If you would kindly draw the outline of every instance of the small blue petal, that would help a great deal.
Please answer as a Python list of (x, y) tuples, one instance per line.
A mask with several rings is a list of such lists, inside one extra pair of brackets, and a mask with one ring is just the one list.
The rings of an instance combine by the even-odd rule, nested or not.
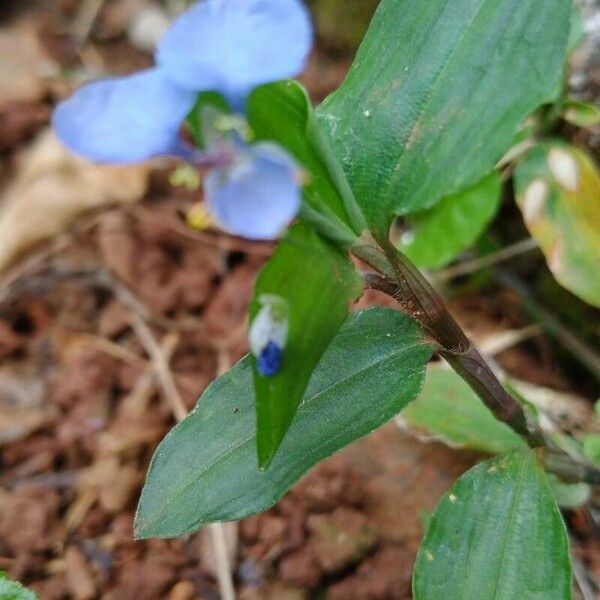
[(179, 134), (181, 124), (196, 100), (194, 92), (175, 87), (161, 70), (154, 68), (130, 76), (97, 81), (84, 86), (70, 98), (58, 105), (53, 115), (52, 122), (54, 130), (63, 143), (74, 152), (96, 161), (122, 163), (142, 161), (154, 156), (170, 154), (180, 154), (183, 146)]
[(275, 375), (280, 370), (283, 357), (283, 352), (274, 341), (270, 341), (257, 358), (256, 363), (256, 367), (259, 374), (265, 377), (270, 377)]
[(302, 71), (311, 48), (313, 39), (312, 27), (308, 11), (300, 0), (204, 0), (196, 4), (183, 14), (167, 32), (159, 45), (156, 56), (158, 64), (162, 66), (178, 85), (196, 90), (217, 90), (224, 94), (236, 108), (240, 108), (244, 98), (250, 90), (258, 85), (295, 76)]
[(266, 142), (249, 147), (246, 153), (233, 167), (212, 169), (204, 179), (204, 191), (209, 210), (222, 227), (231, 233), (248, 239), (259, 240), (276, 239), (297, 214), (301, 203), (301, 193), (297, 180), (297, 167), (290, 157), (283, 151)]

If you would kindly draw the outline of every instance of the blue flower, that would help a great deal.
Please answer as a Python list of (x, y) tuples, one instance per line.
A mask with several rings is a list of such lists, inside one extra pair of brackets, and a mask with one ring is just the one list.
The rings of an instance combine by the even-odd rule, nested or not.
[(298, 182), (298, 168), (289, 155), (273, 144), (265, 142), (238, 148), (228, 166), (212, 168), (204, 179), (204, 190), (208, 208), (217, 221), (227, 230), (248, 239), (275, 239), (296, 215), (301, 203), (301, 194)]
[(241, 109), (246, 96), (257, 85), (297, 75), (303, 68), (312, 43), (312, 30), (307, 11), (300, 0), (203, 0), (181, 15), (166, 33), (157, 50), (157, 66), (135, 75), (98, 81), (83, 87), (68, 100), (59, 105), (53, 116), (53, 127), (65, 145), (92, 160), (123, 163), (140, 161), (154, 156), (175, 154), (187, 156), (178, 132), (185, 118), (192, 108), (198, 93), (204, 91), (216, 91), (224, 95), (235, 109)]
[(65, 145), (75, 152), (96, 161), (112, 163), (131, 163), (162, 155), (174, 155), (193, 161), (199, 158), (202, 164), (218, 163), (206, 177), (205, 188), (208, 204), (219, 223), (232, 233), (253, 239), (274, 239), (296, 214), (300, 205), (297, 170), (290, 156), (273, 145), (259, 144), (244, 147), (238, 143), (227, 164), (212, 160), (211, 149), (203, 156), (184, 142), (180, 130), (200, 91), (216, 91), (221, 93), (235, 110), (242, 110), (246, 96), (254, 87), (268, 82), (295, 76), (302, 70), (312, 43), (312, 28), (307, 11), (300, 0), (203, 0), (180, 16), (165, 35), (157, 50), (155, 67), (129, 76), (102, 80), (84, 86), (55, 110), (52, 121), (55, 132)]
[(312, 43), (312, 29), (308, 13), (299, 0), (207, 0), (196, 4), (177, 20), (165, 35), (158, 47), (157, 62), (174, 82), (185, 89), (219, 90), (236, 108), (241, 108), (248, 92), (258, 85), (295, 76), (302, 70)]
[(173, 86), (160, 69), (150, 69), (127, 77), (108, 79), (91, 83), (83, 87), (69, 99), (59, 104), (53, 115), (53, 128), (62, 142), (74, 152), (96, 161), (114, 163), (127, 163), (141, 161), (153, 156), (164, 155), (185, 155), (189, 153), (180, 136), (180, 128), (196, 97), (194, 92)]
[(260, 309), (251, 323), (248, 336), (250, 349), (256, 358), (256, 368), (259, 374), (265, 377), (272, 377), (280, 370), (288, 334), (288, 302), (280, 296), (269, 294), (259, 296)]

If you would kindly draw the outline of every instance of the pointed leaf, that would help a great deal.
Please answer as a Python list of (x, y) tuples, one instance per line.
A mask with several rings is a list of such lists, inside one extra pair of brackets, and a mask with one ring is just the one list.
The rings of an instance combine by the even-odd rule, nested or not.
[(432, 366), (428, 371), (425, 384), (419, 397), (404, 409), (401, 415), (411, 427), (423, 430), (440, 438), (450, 444), (484, 452), (497, 453), (526, 447), (525, 441), (505, 424), (497, 420), (464, 380), (452, 370), (442, 367)]
[(347, 316), (350, 303), (358, 297), (362, 290), (362, 281), (348, 257), (305, 225), (299, 224), (292, 228), (260, 273), (256, 282), (254, 299), (250, 309), (251, 322), (260, 309), (260, 300), (262, 296), (276, 295), (287, 301), (288, 309), (289, 329), (281, 369), (273, 376), (265, 377), (254, 368), (254, 382), (257, 401), (257, 445), (259, 464), (264, 468), (273, 457), (292, 421), (314, 368)]
[(263, 473), (256, 464), (255, 442), (255, 407), (250, 359), (246, 358), (209, 386), (190, 415), (170, 432), (158, 447), (150, 467), (136, 516), (136, 536), (141, 537), (172, 537), (195, 531), (207, 523), (239, 519), (262, 511), (275, 504), (300, 477), (321, 460), (380, 426), (400, 411), (421, 390), (426, 364), (434, 350), (417, 324), (402, 314), (386, 309), (372, 309), (352, 315), (343, 326), (316, 368), (295, 419), (270, 467)]
[(590, 157), (584, 151), (560, 142), (552, 142), (538, 145), (529, 152), (516, 170), (517, 201), (527, 227), (542, 249), (549, 267), (557, 281), (566, 288), (590, 304), (600, 307), (600, 204), (600, 172)]
[(553, 99), (563, 70), (571, 18), (571, 0), (548, 0), (544, 2), (525, 2), (519, 0), (382, 0), (346, 80), (319, 108), (318, 113), (345, 168), (357, 199), (379, 239), (385, 239), (392, 214), (405, 214), (433, 206), (444, 196), (461, 191), (477, 183), (507, 151), (518, 128), (528, 115), (540, 105)]
[(352, 193), (341, 165), (329, 146), (329, 142), (317, 125), (310, 100), (305, 89), (299, 83), (290, 80), (260, 86), (251, 93), (247, 101), (247, 117), (254, 133), (259, 140), (270, 140), (279, 143), (291, 153), (305, 170), (306, 181), (303, 187), (305, 199), (309, 207), (326, 217), (350, 243), (367, 226)]
[(462, 476), (438, 504), (418, 554), (413, 577), (413, 593), (415, 600), (445, 600), (452, 598), (468, 600), (566, 600), (571, 598), (571, 576), (568, 541), (565, 525), (550, 492), (546, 478), (532, 450), (522, 450), (498, 457), (477, 465)]

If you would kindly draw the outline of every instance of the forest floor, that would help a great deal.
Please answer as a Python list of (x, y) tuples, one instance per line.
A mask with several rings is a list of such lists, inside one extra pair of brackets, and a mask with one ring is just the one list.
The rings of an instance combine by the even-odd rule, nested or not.
[[(53, 104), (70, 92), (69, 76), (80, 71), (125, 73), (151, 64), (148, 53), (139, 49), (153, 36), (151, 19), (136, 36), (130, 33), (146, 2), (106, 1), (91, 25), (77, 0), (5, 3), (0, 11), (0, 189), (3, 204), (16, 207), (10, 230), (0, 228), (0, 385), (0, 567), (38, 593), (41, 600), (193, 600), (219, 598), (211, 536), (205, 531), (176, 540), (133, 541), (132, 522), (145, 471), (156, 445), (176, 421), (173, 409), (179, 399), (191, 410), (207, 384), (246, 353), (246, 312), (256, 274), (272, 250), (271, 244), (245, 242), (214, 231), (195, 232), (186, 226), (185, 215), (197, 200), (195, 194), (169, 185), (170, 164), (100, 170), (62, 153), (46, 133)], [(226, 528), (239, 598), (247, 600), (399, 600), (411, 598), (411, 570), (426, 520), (446, 488), (481, 456), (420, 439), (392, 422), (316, 467), (271, 510)], [(524, 341), (507, 345), (495, 358), (511, 375), (543, 387), (579, 395), (590, 407), (599, 390), (580, 368), (564, 369), (554, 341), (539, 332)], [(531, 325), (514, 289), (470, 283), (452, 291), (451, 308), (479, 343)], [(577, 564), (589, 598), (600, 589), (600, 541), (592, 513), (582, 509), (567, 512)], [(303, 80), (316, 100), (321, 99), (341, 81), (351, 59), (346, 53), (317, 51)], [(358, 305), (393, 305), (389, 300), (370, 291)], [(176, 384), (175, 399), (159, 363), (162, 359)], [(600, 339), (600, 319), (594, 313), (591, 328)]]

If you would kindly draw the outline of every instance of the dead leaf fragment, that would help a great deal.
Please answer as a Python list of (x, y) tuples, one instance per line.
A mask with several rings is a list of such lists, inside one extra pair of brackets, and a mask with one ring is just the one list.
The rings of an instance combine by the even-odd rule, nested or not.
[(76, 600), (91, 600), (96, 597), (96, 588), (93, 575), (88, 562), (80, 550), (74, 546), (69, 546), (65, 552), (66, 573), (67, 585), (72, 596)]
[(24, 158), (22, 167), (14, 183), (2, 198), (0, 212), (0, 272), (7, 268), (17, 257), (35, 245), (61, 233), (78, 217), (85, 212), (108, 205), (134, 202), (142, 198), (146, 190), (150, 168), (147, 164), (123, 166), (97, 165), (70, 153), (56, 138), (51, 131), (44, 131)]
[(45, 78), (57, 70), (56, 66), (44, 52), (38, 38), (36, 28), (30, 23), (25, 22), (20, 24), (0, 28), (0, 57), (4, 58), (0, 63), (0, 103), (21, 102), (34, 102), (42, 99), (47, 90)]

